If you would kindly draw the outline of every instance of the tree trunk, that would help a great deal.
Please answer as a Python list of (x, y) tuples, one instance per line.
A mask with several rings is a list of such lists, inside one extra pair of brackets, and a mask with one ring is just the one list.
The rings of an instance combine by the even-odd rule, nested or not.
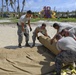
[(22, 4), (23, 4), (21, 12), (22, 13), (24, 9), (25, 4), (25, 0), (23, 0)]
[(10, 0), (10, 4), (15, 14), (15, 9), (13, 5), (14, 4), (13, 0)]
[(2, 10), (1, 8), (2, 14), (1, 15), (3, 18), (3, 0), (2, 1)]
[(8, 6), (8, 0), (4, 0), (6, 1), (7, 13), (9, 11)]
[(18, 5), (17, 10), (17, 11), (19, 15), (20, 18), (20, 15), (21, 17), (20, 12), (19, 0), (17, 0)]

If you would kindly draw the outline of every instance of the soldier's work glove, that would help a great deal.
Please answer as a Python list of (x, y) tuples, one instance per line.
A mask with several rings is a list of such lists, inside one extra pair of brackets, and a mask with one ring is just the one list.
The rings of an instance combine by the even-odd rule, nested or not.
[(17, 21), (17, 27), (19, 25)]
[(30, 26), (30, 31), (32, 31), (32, 28)]
[(39, 40), (39, 37), (36, 38)]
[(26, 36), (26, 34), (24, 32), (24, 36)]

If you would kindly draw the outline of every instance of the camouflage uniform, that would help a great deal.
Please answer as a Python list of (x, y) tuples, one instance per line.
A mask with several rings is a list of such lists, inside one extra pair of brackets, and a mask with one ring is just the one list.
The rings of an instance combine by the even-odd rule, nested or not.
[(25, 24), (24, 27), (24, 32), (22, 32), (22, 26), (18, 25), (18, 32), (17, 30), (18, 37), (18, 41), (21, 45), (23, 38), (23, 34), (24, 34), (26, 38), (25, 37), (26, 43), (29, 41), (29, 30), (27, 26)]
[(68, 30), (72, 28), (73, 26), (69, 24), (64, 23), (60, 23), (59, 25), (58, 23), (59, 27), (58, 32), (60, 32), (64, 29), (67, 29)]
[(56, 71), (57, 73), (61, 73), (62, 63), (68, 64), (69, 63), (76, 62), (76, 52), (75, 51), (67, 50), (66, 51), (62, 51), (61, 53), (56, 56), (55, 64), (56, 66)]
[[(62, 47), (64, 50), (63, 50), (56, 56), (56, 59), (55, 59), (56, 72), (57, 72), (57, 75), (61, 75), (61, 68), (62, 68), (62, 65), (64, 63), (65, 64), (73, 63), (74, 62), (76, 63), (76, 48), (75, 45), (76, 45), (76, 41), (72, 38), (71, 37), (67, 37), (62, 39), (62, 40), (59, 41), (60, 44), (59, 47), (61, 48)], [(67, 45), (69, 43), (69, 45)], [(67, 49), (66, 51), (65, 49)], [(72, 45), (72, 44), (74, 44)], [(67, 40), (67, 41), (66, 41)], [(69, 41), (70, 40), (70, 41)], [(68, 41), (69, 41), (69, 42)], [(63, 42), (64, 42), (64, 43)], [(63, 44), (62, 43), (63, 43)], [(62, 44), (62, 45), (61, 44)], [(74, 45), (74, 46), (73, 46)], [(62, 46), (63, 46), (63, 47)]]
[(41, 32), (44, 36), (47, 32), (47, 30), (45, 29), (41, 29), (41, 25), (39, 26), (37, 26), (33, 33), (32, 39), (33, 41), (33, 45), (35, 45), (35, 41), (37, 36), (36, 34), (36, 30), (38, 30), (38, 32)]
[[(26, 23), (32, 18), (27, 18), (26, 15), (22, 15), (19, 20), (17, 24), (18, 28), (17, 35), (18, 33), (18, 43), (20, 43), (21, 45), (23, 38), (23, 34), (24, 34), (26, 38), (25, 39), (27, 44), (29, 40), (29, 30), (27, 24)], [(21, 23), (24, 23), (24, 32), (22, 31), (22, 27)]]

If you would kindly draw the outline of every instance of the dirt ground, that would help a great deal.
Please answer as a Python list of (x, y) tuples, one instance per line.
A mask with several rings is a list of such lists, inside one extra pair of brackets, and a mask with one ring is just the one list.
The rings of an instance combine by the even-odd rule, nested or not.
[[(20, 50), (20, 48), (18, 48), (18, 40), (17, 29), (17, 25), (15, 24), (0, 24), (0, 75), (51, 75), (46, 73), (48, 73), (52, 71), (54, 68), (55, 70), (54, 57), (49, 53), (51, 52), (48, 52), (46, 48), (41, 46), (41, 45), (37, 39), (36, 41), (36, 46), (34, 48), (24, 47), (25, 43), (25, 37), (23, 37), (22, 47), (23, 46)], [(52, 38), (55, 35), (56, 31), (52, 26), (54, 22), (50, 22), (52, 21), (48, 22), (48, 21), (44, 23), (48, 24), (47, 25), (46, 27), (48, 35)], [(44, 21), (38, 21), (40, 22), (33, 23), (31, 24), (32, 30), (32, 32), (29, 32), (30, 38), (29, 43), (31, 47), (32, 44), (32, 34), (37, 25), (39, 25), (43, 23)], [(76, 23), (68, 22), (70, 23), (67, 23), (75, 26), (76, 24)], [(39, 35), (41, 35), (40, 32)]]
[[(0, 47), (4, 47), (8, 46), (12, 47), (10, 46), (17, 46), (18, 45), (18, 41), (17, 28), (16, 24), (11, 24), (7, 25), (0, 25)], [(48, 33), (51, 37), (55, 34), (56, 30), (55, 30), (50, 26), (48, 25), (46, 28)], [(32, 32), (29, 32), (30, 38), (29, 42), (31, 46), (32, 44), (32, 34), (34, 30), (36, 27), (37, 26), (32, 24), (31, 28), (32, 26)], [(22, 45), (25, 45), (25, 37), (23, 37), (23, 40)], [(37, 39), (36, 42), (37, 43), (39, 43)], [(36, 45), (37, 45), (37, 44), (36, 43)]]
[[(13, 46), (17, 46), (18, 45), (18, 41), (17, 30), (17, 25), (15, 24), (0, 24), (0, 47), (3, 48), (1, 47), (11, 46), (9, 47)], [(46, 30), (47, 28), (48, 35), (52, 38), (56, 32), (56, 31), (52, 26), (54, 22), (48, 21), (50, 22), (45, 22), (47, 25)], [(33, 23), (31, 24), (32, 30), (32, 32), (29, 32), (30, 38), (29, 42), (31, 46), (32, 44), (32, 34), (37, 25), (41, 25), (44, 21), (38, 21), (40, 22)], [(25, 45), (25, 37), (23, 37), (23, 40), (22, 45)], [(76, 25), (76, 23), (70, 22), (67, 24), (75, 25)], [(36, 42), (37, 43), (39, 43), (37, 39)], [(66, 24), (68, 23), (64, 23)], [(36, 43), (36, 45), (37, 45), (37, 44)]]

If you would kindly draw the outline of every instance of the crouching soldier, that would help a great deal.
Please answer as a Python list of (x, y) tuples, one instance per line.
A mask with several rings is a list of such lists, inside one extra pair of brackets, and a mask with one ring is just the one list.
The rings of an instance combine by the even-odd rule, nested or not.
[(38, 40), (39, 39), (38, 34), (40, 31), (44, 36), (48, 36), (46, 28), (46, 24), (44, 23), (41, 24), (43, 25), (36, 27), (36, 28), (33, 33), (32, 40), (33, 38), (33, 43), (32, 47), (36, 46), (35, 45), (36, 36)]
[(64, 29), (61, 31), (61, 35), (67, 37), (69, 36), (75, 39), (76, 41), (76, 27), (72, 27), (74, 28), (68, 29), (70, 30)]
[(52, 44), (54, 39), (55, 39), (57, 34), (61, 34), (60, 33), (63, 29), (67, 29), (68, 30), (72, 28), (73, 26), (68, 24), (64, 24), (63, 22), (63, 24), (55, 23), (53, 24), (53, 28), (57, 30), (57, 32), (51, 40), (51, 44)]
[(76, 64), (76, 41), (71, 37), (64, 37), (60, 38), (62, 37), (58, 35), (56, 35), (56, 39), (58, 40), (57, 45), (56, 43), (57, 48), (60, 52), (56, 57), (55, 63), (56, 69), (56, 75), (61, 75), (61, 71), (62, 65), (63, 63), (68, 64), (75, 62)]

